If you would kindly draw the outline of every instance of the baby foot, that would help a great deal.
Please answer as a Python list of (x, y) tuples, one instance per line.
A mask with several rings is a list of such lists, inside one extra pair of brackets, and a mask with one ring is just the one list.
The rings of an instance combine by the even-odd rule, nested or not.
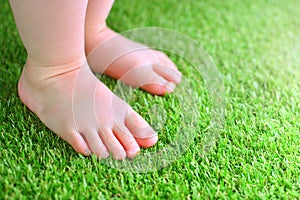
[(173, 92), (176, 86), (181, 80), (181, 74), (174, 63), (163, 53), (149, 48), (139, 43), (130, 40), (115, 32), (108, 27), (104, 26), (101, 31), (97, 30), (89, 29), (86, 34), (86, 54), (88, 55), (87, 59), (90, 66), (93, 71), (99, 73), (103, 73), (114, 78), (119, 79), (129, 85), (135, 87), (139, 87), (153, 94), (160, 95)]
[[(157, 135), (144, 119), (140, 116), (127, 104), (115, 95), (102, 83), (98, 80), (90, 70), (87, 64), (83, 64), (83, 58), (70, 63), (58, 66), (44, 67), (36, 66), (33, 62), (28, 59), (21, 76), (18, 86), (19, 95), (26, 106), (35, 113), (46, 126), (52, 130), (71, 145), (78, 152), (85, 155), (95, 154), (102, 158), (108, 157), (110, 152), (115, 159), (122, 159), (126, 157), (132, 158), (137, 155), (141, 147), (149, 147), (155, 144), (158, 138)], [(92, 106), (91, 98), (95, 102)]]

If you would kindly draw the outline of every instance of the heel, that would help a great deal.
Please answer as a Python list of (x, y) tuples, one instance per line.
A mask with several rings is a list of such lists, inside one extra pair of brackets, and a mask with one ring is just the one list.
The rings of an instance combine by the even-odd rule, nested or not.
[(31, 102), (33, 102), (27, 94), (27, 92), (25, 88), (24, 78), (23, 71), (18, 82), (18, 94), (21, 100), (25, 106), (29, 108), (32, 112), (35, 112), (35, 107), (33, 103)]

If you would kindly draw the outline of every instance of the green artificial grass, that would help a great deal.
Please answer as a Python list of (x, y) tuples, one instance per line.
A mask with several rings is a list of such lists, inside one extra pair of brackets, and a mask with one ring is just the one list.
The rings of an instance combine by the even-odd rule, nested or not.
[[(38, 199), (89, 198), (154, 199), (158, 198), (179, 199), (212, 199), (216, 198), (227, 199), (300, 199), (300, 119), (299, 115), (300, 109), (300, 14), (299, 10), (300, 2), (296, 0), (284, 1), (275, 0), (269, 1), (210, 0), (206, 1), (138, 0), (116, 1), (108, 20), (110, 26), (120, 32), (133, 28), (155, 26), (176, 30), (189, 36), (198, 42), (212, 57), (222, 76), (226, 98), (226, 107), (224, 125), (216, 145), (208, 154), (201, 154), (202, 137), (209, 129), (211, 101), (201, 77), (197, 76), (190, 64), (174, 55), (170, 55), (182, 71), (193, 90), (197, 92), (199, 101), (195, 109), (200, 113), (195, 127), (186, 130), (197, 133), (193, 141), (178, 159), (166, 167), (157, 171), (146, 173), (123, 172), (108, 166), (94, 157), (84, 157), (73, 151), (71, 147), (46, 128), (37, 117), (23, 106), (17, 95), (17, 81), (26, 58), (26, 52), (18, 36), (17, 30), (7, 1), (1, 3), (0, 28), (0, 175), (0, 199), (17, 199), (34, 198)], [(161, 139), (155, 147), (143, 152), (151, 152), (162, 147), (172, 140), (175, 130), (180, 124), (180, 112), (178, 104), (172, 95), (162, 98), (153, 96), (135, 89), (135, 98), (127, 101), (150, 122), (148, 109), (153, 103), (168, 108), (166, 125), (159, 134)], [(104, 76), (103, 80), (112, 90), (116, 82)]]

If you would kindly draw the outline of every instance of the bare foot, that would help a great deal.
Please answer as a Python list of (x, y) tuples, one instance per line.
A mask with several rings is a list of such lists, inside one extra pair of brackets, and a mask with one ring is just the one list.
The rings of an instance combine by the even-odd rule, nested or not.
[(86, 30), (86, 34), (85, 38), (87, 59), (90, 66), (93, 71), (99, 73), (103, 73), (114, 78), (119, 79), (129, 85), (135, 87), (139, 87), (153, 94), (160, 95), (173, 92), (176, 86), (181, 80), (181, 74), (174, 63), (163, 53), (149, 48), (139, 43), (130, 40), (120, 35), (104, 25), (99, 32), (99, 28)]
[[(71, 145), (78, 152), (85, 155), (95, 154), (102, 158), (108, 157), (110, 152), (115, 159), (122, 159), (126, 157), (133, 157), (137, 155), (141, 147), (149, 147), (153, 145), (157, 142), (157, 135), (154, 131), (142, 117), (137, 114), (131, 107), (115, 95), (102, 83), (98, 80), (90, 70), (87, 64), (83, 64), (85, 58), (59, 66), (46, 67), (34, 66), (30, 60), (28, 60), (23, 70), (18, 86), (19, 94), (24, 104), (38, 116), (43, 123)], [(90, 99), (94, 99), (96, 103), (92, 107), (94, 108), (93, 113), (86, 110), (91, 105), (85, 105)], [(81, 93), (74, 100), (74, 91)], [(90, 98), (90, 91), (93, 91), (94, 96)]]

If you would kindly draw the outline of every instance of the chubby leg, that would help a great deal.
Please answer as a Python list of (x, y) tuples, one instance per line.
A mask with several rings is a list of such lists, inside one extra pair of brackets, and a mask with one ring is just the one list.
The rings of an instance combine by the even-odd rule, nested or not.
[[(173, 92), (176, 86), (181, 80), (181, 74), (173, 62), (164, 54), (162, 52), (151, 49), (143, 45), (125, 38), (106, 26), (106, 20), (114, 0), (89, 0), (86, 18), (85, 29), (85, 48), (89, 64), (94, 72), (106, 74), (114, 78), (119, 79), (127, 84), (135, 87), (139, 87), (153, 94), (162, 95)], [(100, 55), (105, 55), (106, 60), (114, 60), (107, 67), (104, 59)], [(125, 54), (119, 57), (120, 52)]]
[[(102, 83), (94, 76), (86, 62), (84, 47), (84, 28), (87, 0), (74, 1), (70, 0), (28, 0), (24, 1), (12, 0), (10, 2), (21, 38), (27, 50), (28, 57), (18, 84), (19, 95), (24, 104), (38, 116), (45, 125), (70, 144), (77, 152), (87, 155), (92, 153), (104, 158), (111, 153), (115, 158), (134, 157), (139, 150), (140, 146), (147, 147), (154, 145), (157, 140), (157, 135), (147, 123), (123, 101), (117, 97)], [(93, 112), (89, 112), (86, 108), (93, 108)], [(95, 105), (89, 105), (92, 101)], [(73, 95), (76, 90), (77, 95)]]

